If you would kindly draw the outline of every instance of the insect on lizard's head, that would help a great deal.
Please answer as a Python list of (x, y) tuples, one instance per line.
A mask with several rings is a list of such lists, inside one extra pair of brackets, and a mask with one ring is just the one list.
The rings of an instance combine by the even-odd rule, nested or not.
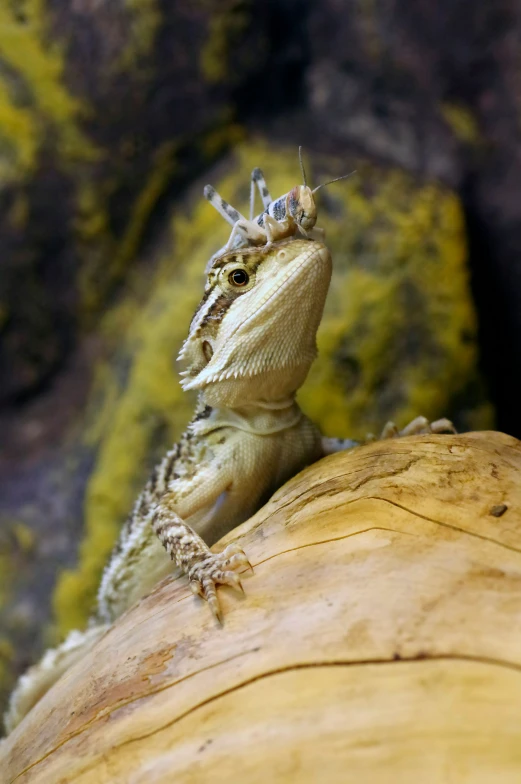
[(227, 253), (216, 259), (210, 270), (204, 297), (192, 320), (189, 334), (178, 357), (188, 365), (182, 385), (186, 389), (198, 389), (203, 391), (208, 402), (213, 405), (239, 405), (260, 400), (268, 401), (291, 395), (302, 383), (316, 353), (316, 332), (321, 319), (331, 275), (331, 259), (328, 249), (322, 243), (306, 240), (294, 239), (264, 247), (250, 247)]

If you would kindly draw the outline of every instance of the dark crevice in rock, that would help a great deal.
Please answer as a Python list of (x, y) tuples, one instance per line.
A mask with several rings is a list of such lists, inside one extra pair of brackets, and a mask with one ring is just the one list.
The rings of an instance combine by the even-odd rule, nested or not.
[(521, 347), (519, 325), (514, 317), (516, 292), (509, 290), (509, 278), (503, 274), (503, 267), (515, 261), (503, 258), (505, 254), (502, 237), (494, 231), (494, 226), (482, 213), (482, 209), (476, 198), (476, 185), (477, 175), (469, 176), (462, 190), (462, 198), (465, 210), (468, 236), (472, 291), (478, 315), (478, 336), (481, 369), (489, 391), (491, 400), (496, 409), (498, 429), (521, 439)]

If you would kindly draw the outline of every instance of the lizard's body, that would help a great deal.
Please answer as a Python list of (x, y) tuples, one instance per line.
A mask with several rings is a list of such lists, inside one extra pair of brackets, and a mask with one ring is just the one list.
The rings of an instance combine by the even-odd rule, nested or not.
[[(5, 722), (8, 731), (15, 727), (28, 710), (70, 664), (86, 652), (115, 619), (173, 569), (164, 551), (188, 574), (193, 589), (206, 597), (215, 616), (220, 617), (215, 587), (219, 582), (239, 586), (237, 571), (249, 564), (239, 547), (231, 546), (222, 553), (212, 553), (207, 545), (250, 516), (285, 480), (322, 455), (321, 436), (317, 427), (303, 415), (294, 398), (305, 378), (316, 353), (316, 332), (320, 322), (331, 275), (331, 257), (325, 245), (307, 240), (291, 240), (264, 248), (245, 248), (223, 255), (213, 261), (203, 299), (193, 319), (180, 356), (188, 366), (183, 383), (185, 389), (199, 389), (199, 401), (195, 417), (180, 440), (154, 470), (125, 525), (101, 581), (96, 615), (86, 633), (73, 632), (61, 647), (47, 652), (42, 661), (23, 675), (11, 698)], [(235, 285), (231, 278), (240, 273), (249, 279), (246, 284)]]
[(169, 496), (179, 515), (209, 545), (256, 512), (272, 493), (290, 477), (321, 456), (321, 437), (318, 429), (293, 402), (288, 408), (273, 411), (252, 407), (248, 410), (202, 407), (179, 442), (156, 468), (136, 503), (133, 514), (126, 523), (118, 546), (104, 573), (99, 593), (98, 613), (101, 621), (109, 623), (155, 586), (158, 581), (172, 572), (172, 565), (154, 529), (154, 517), (164, 498)]
[[(189, 334), (179, 356), (189, 365), (183, 383), (184, 389), (197, 389), (200, 395), (197, 413), (181, 440), (154, 471), (123, 530), (120, 541), (103, 575), (98, 600), (100, 621), (110, 622), (167, 571), (155, 534), (175, 562), (188, 574), (193, 587), (207, 598), (214, 613), (220, 616), (214, 585), (219, 582), (239, 585), (234, 570), (249, 563), (243, 553), (233, 552), (230, 558), (211, 554), (205, 542), (211, 542), (242, 521), (246, 520), (283, 481), (321, 456), (321, 432), (303, 414), (295, 401), (295, 394), (305, 378), (316, 353), (315, 339), (331, 277), (331, 257), (325, 245), (305, 240), (294, 240), (262, 249), (248, 248), (223, 255), (212, 264), (204, 297), (192, 321)], [(288, 295), (294, 303), (289, 313), (284, 305)]]
[[(240, 586), (238, 574), (248, 563), (245, 553), (235, 544), (215, 554), (207, 546), (256, 511), (265, 499), (288, 478), (326, 453), (353, 446), (355, 442), (322, 438), (318, 429), (301, 411), (294, 399), (316, 355), (316, 336), (331, 278), (331, 257), (324, 244), (305, 239), (291, 239), (281, 243), (235, 250), (212, 260), (205, 293), (193, 319), (180, 357), (187, 364), (182, 387), (200, 392), (197, 413), (182, 438), (158, 466), (136, 502), (102, 578), (96, 615), (86, 633), (73, 632), (61, 647), (51, 651), (21, 679), (12, 696), (5, 722), (9, 732), (65, 669), (88, 650), (116, 618), (172, 570), (170, 557), (188, 576), (192, 589), (206, 598), (214, 614), (220, 618), (216, 589), (218, 583)], [(419, 432), (431, 426), (421, 417), (401, 433)], [(394, 426), (385, 429), (385, 437), (398, 434)], [(450, 424), (443, 420), (434, 429), (442, 430)]]

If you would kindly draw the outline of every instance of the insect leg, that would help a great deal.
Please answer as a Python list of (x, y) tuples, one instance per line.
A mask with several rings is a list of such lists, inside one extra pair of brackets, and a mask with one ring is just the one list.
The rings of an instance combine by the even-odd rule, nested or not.
[(242, 214), (225, 201), (211, 185), (206, 185), (204, 189), (204, 196), (210, 203), (229, 224), (233, 226), (240, 220), (246, 220)]
[[(272, 199), (262, 172), (259, 167), (253, 169), (251, 177), (252, 183), (252, 195), (254, 192), (254, 184), (256, 184), (259, 190), (264, 209), (267, 210), (272, 201)], [(253, 221), (253, 211), (251, 218)]]
[(292, 216), (280, 221), (277, 221), (268, 214), (264, 215), (264, 228), (266, 233), (267, 245), (269, 245), (273, 242), (279, 241), (294, 236), (296, 233), (298, 228)]
[(251, 245), (256, 246), (265, 244), (267, 238), (266, 231), (255, 223), (242, 218), (235, 223), (225, 248), (226, 251), (241, 247), (249, 246)]

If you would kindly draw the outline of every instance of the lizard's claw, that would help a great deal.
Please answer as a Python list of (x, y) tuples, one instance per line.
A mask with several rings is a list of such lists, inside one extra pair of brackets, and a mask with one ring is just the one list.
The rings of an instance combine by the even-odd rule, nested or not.
[(190, 586), (193, 593), (198, 594), (206, 599), (213, 614), (221, 624), (222, 622), (222, 614), (217, 595), (216, 586), (220, 584), (228, 585), (239, 592), (244, 592), (240, 577), (236, 570), (242, 570), (246, 566), (253, 572), (253, 568), (243, 550), (236, 544), (230, 544), (222, 553), (211, 553), (193, 565), (189, 572)]
[(388, 422), (383, 429), (380, 436), (380, 440), (403, 436), (433, 433), (457, 433), (456, 429), (450, 420), (444, 418), (431, 422), (422, 416), (418, 416), (400, 431), (393, 422)]

